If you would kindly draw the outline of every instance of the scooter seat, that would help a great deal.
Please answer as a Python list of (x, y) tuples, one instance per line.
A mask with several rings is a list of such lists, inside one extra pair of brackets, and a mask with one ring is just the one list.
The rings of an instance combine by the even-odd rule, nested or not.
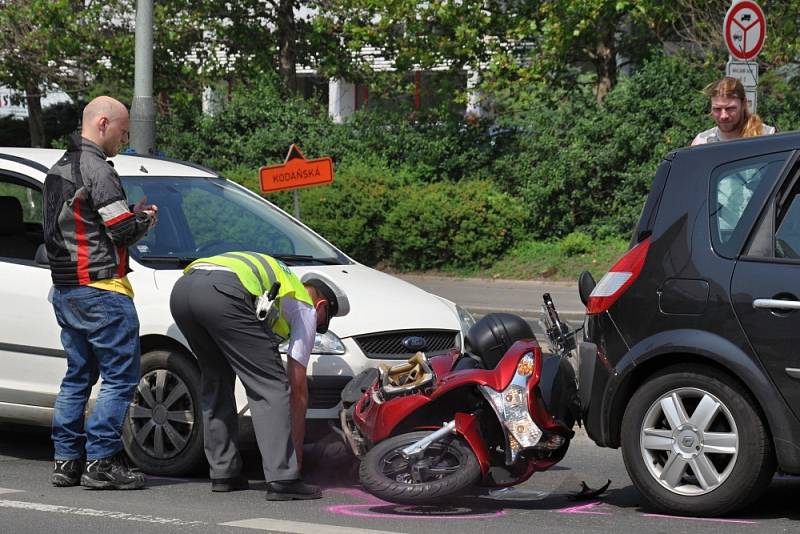
[(485, 369), (481, 360), (478, 356), (467, 353), (463, 353), (458, 359), (452, 369), (453, 371), (457, 371), (475, 369)]

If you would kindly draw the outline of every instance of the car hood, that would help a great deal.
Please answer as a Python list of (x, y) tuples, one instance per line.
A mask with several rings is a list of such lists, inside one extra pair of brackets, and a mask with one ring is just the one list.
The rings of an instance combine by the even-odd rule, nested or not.
[[(398, 330), (439, 329), (460, 330), (460, 322), (453, 303), (423, 290), (403, 280), (359, 264), (349, 265), (291, 267), (292, 271), (299, 276), (309, 272), (317, 272), (329, 278), (347, 295), (351, 309), (348, 315), (331, 319), (330, 330), (342, 338), (371, 333)], [(154, 274), (159, 293), (163, 291), (169, 292), (181, 274), (180, 270), (155, 270)]]

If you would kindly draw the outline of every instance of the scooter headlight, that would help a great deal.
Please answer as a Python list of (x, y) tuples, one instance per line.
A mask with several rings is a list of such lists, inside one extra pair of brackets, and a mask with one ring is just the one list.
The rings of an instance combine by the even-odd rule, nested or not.
[(542, 437), (542, 432), (532, 419), (528, 409), (529, 404), (527, 382), (533, 374), (535, 367), (535, 355), (530, 352), (525, 354), (519, 363), (514, 377), (508, 387), (502, 391), (497, 391), (487, 386), (480, 386), (480, 389), (494, 410), (503, 426), (504, 433), (507, 439), (506, 464), (513, 464), (521, 450), (527, 448), (535, 446)]

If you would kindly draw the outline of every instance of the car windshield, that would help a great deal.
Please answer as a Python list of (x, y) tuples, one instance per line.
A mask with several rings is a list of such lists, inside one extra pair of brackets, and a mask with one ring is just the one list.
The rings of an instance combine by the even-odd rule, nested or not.
[(130, 254), (137, 261), (153, 268), (182, 268), (194, 259), (211, 256), (231, 251), (249, 251), (265, 253), (292, 265), (339, 264), (352, 263), (346, 256), (280, 210), (256, 195), (222, 178), (186, 177), (121, 177), (130, 204), (134, 204), (145, 196), (147, 203), (158, 205), (158, 223), (145, 237), (130, 248)]

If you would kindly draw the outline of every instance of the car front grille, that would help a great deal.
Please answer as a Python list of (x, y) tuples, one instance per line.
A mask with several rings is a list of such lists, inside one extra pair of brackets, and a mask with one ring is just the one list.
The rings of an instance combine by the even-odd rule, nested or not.
[(357, 336), (354, 339), (367, 357), (373, 359), (407, 359), (413, 352), (404, 347), (402, 343), (403, 339), (410, 336), (419, 336), (426, 340), (424, 351), (428, 357), (447, 353), (453, 348), (458, 346), (459, 332), (450, 330), (414, 330), (412, 331), (397, 331)]
[(309, 392), (308, 409), (329, 409), (335, 407), (341, 399), (341, 388), (318, 388), (316, 389), (311, 389)]
[(342, 391), (352, 378), (351, 376), (307, 376), (309, 396), (308, 405), (308, 409), (327, 409), (334, 408), (340, 402)]

